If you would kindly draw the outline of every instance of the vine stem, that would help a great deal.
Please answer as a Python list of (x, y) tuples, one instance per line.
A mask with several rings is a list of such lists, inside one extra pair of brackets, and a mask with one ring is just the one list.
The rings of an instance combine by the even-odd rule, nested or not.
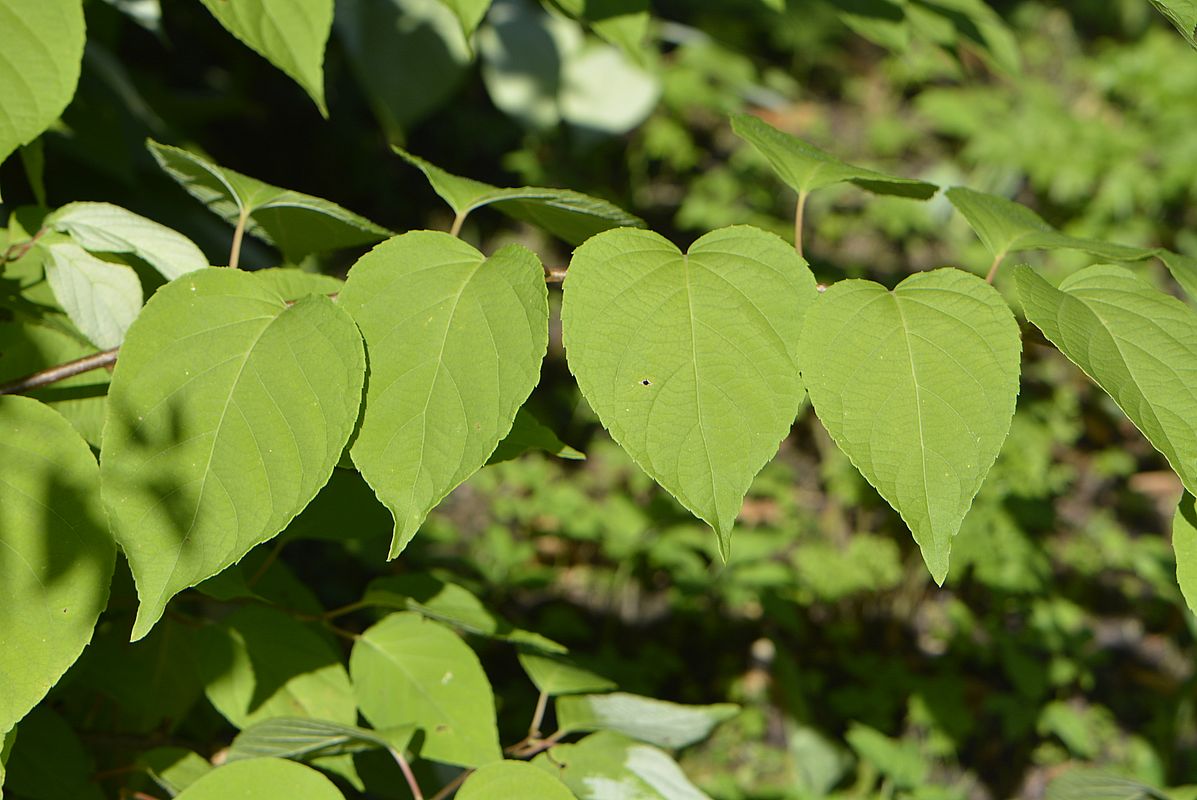
[(458, 212), (449, 231), (450, 235), (456, 237), (460, 237), (460, 233), (468, 212)]
[(440, 789), (430, 800), (444, 800), (454, 793), (467, 778), (475, 771), (472, 767), (464, 770), (450, 782)]
[(113, 348), (45, 369), (0, 385), (0, 395), (23, 394), (98, 368), (111, 366), (116, 363), (118, 348)]
[(796, 206), (794, 224), (794, 244), (796, 252), (800, 257), (804, 257), (803, 242), (804, 215), (808, 192), (803, 191), (799, 192)]
[(995, 257), (986, 276), (986, 282), (992, 285), (994, 281), (999, 268), (1006, 254), (1004, 250), (995, 255)]
[(240, 212), (234, 233), (229, 260), (229, 267), (233, 269), (238, 269), (240, 253), (244, 232), (249, 216), (249, 208), (243, 207)]
[(393, 748), (388, 748), (392, 756), (399, 766), (413, 796), (413, 800), (424, 800), (424, 797), (408, 762), (401, 752)]
[(43, 227), (36, 232), (31, 238), (22, 242), (10, 245), (0, 258), (0, 263), (6, 263), (18, 260), (28, 252), (46, 232), (48, 230)]

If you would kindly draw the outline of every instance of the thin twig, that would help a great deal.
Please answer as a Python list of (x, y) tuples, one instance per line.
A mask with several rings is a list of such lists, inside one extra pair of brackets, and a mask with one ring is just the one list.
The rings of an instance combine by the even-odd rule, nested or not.
[(450, 782), (440, 789), (430, 800), (444, 800), (454, 793), (467, 778), (475, 771), (472, 767), (464, 770)]
[(1006, 254), (1006, 251), (1001, 251), (996, 255), (986, 276), (986, 282), (992, 285), (993, 284), (998, 270)]
[(796, 206), (794, 224), (794, 244), (796, 252), (800, 257), (804, 257), (803, 244), (804, 215), (808, 192), (803, 191), (799, 192)]
[(118, 348), (113, 348), (45, 369), (0, 385), (0, 395), (21, 394), (103, 367), (107, 367), (116, 363)]
[(239, 264), (239, 258), (244, 232), (249, 216), (249, 209), (246, 207), (241, 210), (234, 233), (230, 254), (229, 263), (229, 267), (233, 269), (237, 269)]
[(43, 227), (36, 232), (32, 237), (25, 241), (13, 244), (8, 247), (0, 258), (0, 263), (12, 262), (20, 259), (28, 252), (47, 231), (47, 229)]
[(425, 800), (422, 792), (407, 760), (399, 750), (392, 748), (388, 748), (392, 756), (398, 764), (413, 796), (414, 800)]
[(468, 212), (461, 212), (456, 215), (449, 232), (453, 237), (459, 237), (462, 228)]
[(542, 735), (540, 730), (540, 726), (547, 708), (548, 693), (542, 691), (539, 696), (532, 720), (529, 729), (528, 737), (531, 739), (538, 738)]

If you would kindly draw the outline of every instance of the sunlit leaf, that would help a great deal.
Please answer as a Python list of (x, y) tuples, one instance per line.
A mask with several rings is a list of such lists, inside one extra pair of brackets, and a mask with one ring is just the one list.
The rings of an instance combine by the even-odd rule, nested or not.
[(172, 796), (182, 791), (211, 771), (213, 767), (209, 761), (193, 751), (180, 747), (166, 746), (152, 749), (141, 754), (138, 759), (138, 766), (146, 771), (152, 780)]
[(625, 693), (619, 693), (562, 696), (555, 700), (559, 728), (570, 732), (607, 730), (617, 732), (648, 743), (672, 749), (681, 748), (705, 739), (718, 725), (739, 713), (739, 706), (727, 703), (711, 705), (683, 705)]
[(168, 227), (112, 204), (95, 202), (77, 202), (66, 205), (49, 215), (44, 222), (46, 226), (69, 235), (80, 247), (92, 252), (133, 254), (148, 263), (169, 280), (191, 271), (205, 268), (208, 264), (207, 258), (191, 240)]
[(693, 785), (679, 766), (668, 754), (657, 748), (609, 731), (603, 731), (586, 737), (577, 743), (554, 746), (551, 752), (537, 756), (532, 764), (562, 780), (579, 800), (710, 800), (708, 796)]
[(142, 303), (142, 287), (136, 272), (128, 266), (100, 260), (75, 244), (63, 242), (47, 247), (46, 277), (58, 301), (71, 320), (88, 339), (100, 349), (108, 349), (120, 346), (129, 327), (140, 311)]
[(485, 16), (493, 0), (441, 0), (453, 13), (459, 20), (464, 35), (468, 38), (474, 31)]
[(1197, 49), (1197, 0), (1150, 0), (1158, 11), (1168, 18), (1191, 46)]
[(541, 653), (522, 651), (518, 657), (521, 665), (537, 688), (543, 693), (550, 695), (593, 693), (612, 690), (617, 687), (614, 682), (563, 657)]
[(565, 785), (545, 771), (525, 762), (507, 760), (486, 765), (471, 774), (456, 795), (456, 800), (511, 800), (515, 798), (527, 798), (531, 800), (576, 800), (574, 796)]
[(176, 800), (276, 800), (344, 800), (344, 796), (329, 779), (316, 770), (295, 762), (276, 758), (259, 758), (233, 762), (212, 770), (176, 796)]

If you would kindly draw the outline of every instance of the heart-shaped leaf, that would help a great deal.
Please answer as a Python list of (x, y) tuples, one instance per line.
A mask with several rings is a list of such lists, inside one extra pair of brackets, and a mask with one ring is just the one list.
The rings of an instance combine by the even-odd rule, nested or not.
[(174, 594), (216, 574), (283, 529), (328, 480), (357, 418), (364, 375), (363, 345), (352, 320), (324, 296), (307, 296), (290, 306), (264, 282), (249, 273), (211, 268), (182, 276), (159, 290), (149, 301), (123, 344), (110, 391), (101, 468), (104, 500), (115, 531), (129, 561), (141, 601), (132, 638), (145, 636)]
[(77, 202), (66, 205), (49, 215), (44, 222), (45, 226), (67, 234), (81, 247), (92, 252), (133, 254), (148, 263), (169, 280), (191, 271), (205, 268), (208, 264), (207, 258), (190, 239), (165, 226), (115, 205), (97, 202)]
[(142, 302), (142, 287), (136, 272), (128, 266), (100, 260), (75, 244), (64, 242), (47, 246), (48, 256), (45, 267), (46, 278), (60, 304), (71, 320), (90, 341), (102, 350), (120, 346), (128, 329), (141, 310)]
[(327, 200), (274, 186), (218, 165), (193, 153), (149, 140), (147, 146), (159, 165), (189, 193), (230, 224), (237, 225), (243, 214), (246, 218), (245, 230), (266, 242), (277, 246), (288, 260), (297, 261), (312, 253), (377, 242), (391, 235), (389, 231)]
[(534, 225), (572, 244), (580, 244), (599, 232), (618, 227), (644, 227), (644, 221), (605, 201), (570, 190), (538, 187), (500, 188), (468, 178), (453, 175), (394, 145), (394, 151), (423, 172), (438, 195), (445, 200), (461, 221), (475, 209), (490, 205), (508, 216)]
[(235, 798), (252, 798), (256, 800), (344, 800), (344, 796), (328, 778), (318, 771), (293, 761), (274, 758), (258, 758), (232, 762), (210, 771), (176, 796), (176, 800), (231, 800)]
[(1097, 265), (1071, 275), (1055, 289), (1028, 267), (1020, 266), (1015, 273), (1026, 317), (1066, 356), (1108, 393), (1136, 426), (1167, 459), (1190, 493), (1197, 493), (1197, 313), (1183, 302), (1160, 291), (1122, 267)]
[(554, 777), (545, 771), (525, 762), (507, 760), (483, 766), (471, 774), (456, 795), (456, 800), (509, 800), (520, 797), (538, 800), (577, 800), (568, 788)]
[(1190, 610), (1197, 614), (1197, 503), (1193, 494), (1186, 492), (1180, 501), (1173, 520), (1172, 533), (1172, 542), (1176, 560), (1178, 584)]
[(99, 498), (99, 472), (90, 449), (62, 416), (33, 399), (0, 395), (0, 463), (4, 467), (0, 485), (0, 653), (0, 733), (8, 731), (45, 696), (90, 641), (98, 616), (106, 604), (115, 558), (115, 545), (107, 528)]
[(941, 269), (912, 275), (891, 292), (875, 283), (855, 279), (832, 284), (807, 316), (800, 351), (803, 375), (816, 413), (835, 442), (908, 525), (936, 582), (942, 583), (947, 573), (951, 543), (1010, 429), (1018, 390), (1021, 342), (1017, 322), (997, 291), (978, 277), (955, 269)]
[(332, 27), (334, 5), (333, 0), (201, 0), (223, 27), (298, 83), (315, 102), (322, 116), (329, 117), (324, 95), (323, 63), (325, 47)]
[(556, 698), (556, 708), (559, 729), (572, 732), (583, 731), (612, 730), (648, 743), (671, 749), (684, 747), (707, 738), (716, 726), (739, 713), (741, 707), (728, 703), (700, 706), (679, 704), (621, 692), (607, 694), (571, 695)]
[(548, 307), (543, 268), (534, 254), (519, 246), (507, 246), (488, 258), (463, 241), (443, 233), (420, 231), (400, 235), (374, 248), (353, 266), (338, 300), (356, 322), (365, 341), (370, 367), (363, 416), (351, 453), (353, 462), (396, 518), (390, 557), (395, 557), (412, 538), (430, 510), (455, 487), (483, 466), (510, 428), (517, 411), (537, 383), (548, 337)]
[(599, 234), (576, 250), (564, 283), (562, 322), (568, 363), (586, 399), (614, 438), (650, 476), (717, 532), (724, 557), (729, 554), (731, 529), (752, 479), (776, 452), (798, 412), (804, 394), (798, 371), (797, 345), (804, 315), (817, 296), (815, 281), (802, 259), (782, 239), (749, 226), (736, 226), (704, 235), (684, 254), (657, 233), (626, 229)]

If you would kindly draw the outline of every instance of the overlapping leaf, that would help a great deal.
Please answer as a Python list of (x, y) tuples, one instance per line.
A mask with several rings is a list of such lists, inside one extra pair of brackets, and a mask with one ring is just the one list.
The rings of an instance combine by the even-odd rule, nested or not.
[(99, 497), (99, 472), (89, 448), (64, 418), (35, 400), (5, 395), (0, 400), (0, 463), (4, 467), (0, 486), (0, 687), (0, 734), (7, 731), (43, 698), (89, 643), (98, 617), (106, 603), (115, 557), (115, 545), (105, 523)]
[(1159, 12), (1169, 19), (1190, 45), (1197, 49), (1197, 2), (1193, 0), (1150, 0)]
[(1016, 272), (1020, 295), (1026, 315), (1058, 349), (1104, 389), (1155, 447), (1166, 457), (1190, 493), (1197, 493), (1197, 312), (1182, 302), (1153, 288), (1150, 284), (1124, 268), (1099, 264), (1071, 275), (1056, 289), (1028, 268), (1020, 266)]
[(617, 687), (614, 682), (561, 656), (535, 652), (524, 651), (519, 653), (519, 662), (537, 688), (544, 694), (553, 695), (592, 693), (612, 690)]
[(603, 731), (591, 735), (574, 744), (558, 745), (551, 752), (537, 756), (532, 764), (562, 780), (579, 800), (645, 800), (649, 798), (664, 800), (709, 800), (708, 796), (693, 785), (678, 764), (664, 751), (610, 731)]
[(203, 4), (224, 27), (246, 45), (261, 55), (297, 82), (314, 101), (323, 116), (328, 117), (324, 94), (323, 64), (325, 48), (333, 20), (334, 0), (202, 0)]
[(722, 553), (729, 554), (731, 530), (752, 478), (772, 457), (791, 426), (803, 397), (796, 346), (805, 312), (817, 296), (814, 278), (793, 249), (778, 237), (748, 226), (725, 228), (702, 236), (685, 255), (656, 233), (632, 230), (611, 231), (595, 237), (576, 250), (564, 283), (563, 334), (569, 365), (583, 393), (613, 437), (651, 477), (718, 532)]
[(132, 254), (147, 262), (169, 280), (191, 271), (208, 267), (207, 258), (191, 240), (168, 227), (115, 205), (97, 202), (75, 202), (62, 207), (48, 216), (44, 223), (48, 228), (68, 234), (79, 246), (91, 252)]
[(360, 428), (351, 452), (353, 462), (396, 518), (391, 558), (403, 550), (427, 515), (446, 494), (483, 466), (508, 431), (518, 410), (536, 384), (548, 339), (548, 306), (542, 266), (533, 254), (520, 246), (507, 246), (488, 258), (469, 245), (447, 234), (423, 231), (403, 234), (380, 245), (354, 264), (338, 300), (360, 327), (369, 358), (370, 374)]
[(737, 705), (727, 703), (701, 706), (678, 704), (621, 692), (607, 694), (569, 695), (557, 698), (556, 707), (559, 729), (571, 732), (609, 730), (652, 744), (671, 749), (681, 748), (705, 739), (718, 724), (736, 715), (740, 710)]
[(104, 501), (135, 578), (141, 601), (133, 638), (144, 636), (174, 594), (217, 573), (284, 528), (327, 481), (353, 428), (360, 402), (365, 363), (361, 341), (351, 319), (324, 296), (308, 296), (291, 305), (251, 274), (210, 268), (185, 275), (160, 289), (146, 306), (123, 346), (110, 391), (101, 469)]
[(120, 346), (129, 327), (140, 311), (142, 304), (142, 287), (136, 272), (128, 266), (100, 260), (75, 244), (65, 242), (49, 245), (45, 270), (46, 278), (60, 304), (71, 320), (91, 342), (103, 350)]
[(511, 800), (518, 797), (540, 800), (575, 800), (574, 796), (564, 784), (543, 770), (524, 762), (506, 760), (483, 766), (470, 775), (456, 795), (457, 800)]
[(513, 459), (529, 451), (542, 451), (566, 460), (586, 460), (583, 453), (561, 441), (553, 431), (546, 426), (533, 414), (525, 408), (521, 408), (516, 414), (511, 429), (489, 458), (487, 464), (493, 464)]
[(459, 20), (463, 34), (468, 38), (474, 31), (485, 16), (493, 0), (441, 0), (453, 13)]
[(256, 758), (229, 763), (206, 774), (176, 796), (176, 800), (237, 800), (241, 798), (259, 800), (344, 800), (344, 796), (329, 779), (316, 770), (295, 762), (276, 758)]
[(1172, 533), (1172, 545), (1175, 553), (1178, 583), (1189, 608), (1197, 614), (1197, 504), (1192, 493), (1186, 492), (1180, 501), (1173, 520)]
[(274, 186), (218, 165), (191, 152), (152, 141), (146, 144), (159, 165), (190, 194), (230, 224), (236, 225), (243, 214), (247, 216), (246, 231), (279, 248), (287, 259), (297, 261), (311, 253), (377, 242), (391, 235), (390, 231), (327, 200)]
[(1000, 295), (981, 279), (959, 270), (943, 269), (912, 275), (891, 292), (870, 281), (852, 280), (832, 284), (808, 315), (800, 348), (803, 373), (815, 412), (839, 447), (909, 526), (935, 581), (942, 583), (947, 574), (950, 545), (1009, 431), (1019, 384), (1020, 337), (1017, 323)]
[(404, 751), (414, 732), (414, 726), (403, 726), (385, 731), (376, 731), (325, 720), (294, 717), (277, 717), (266, 719), (243, 730), (234, 740), (228, 751), (228, 761), (265, 757), (274, 757), (301, 760), (349, 754), (376, 749)]
[(1197, 258), (1164, 251), (1160, 257), (1176, 281), (1185, 291), (1193, 302), (1197, 302)]

